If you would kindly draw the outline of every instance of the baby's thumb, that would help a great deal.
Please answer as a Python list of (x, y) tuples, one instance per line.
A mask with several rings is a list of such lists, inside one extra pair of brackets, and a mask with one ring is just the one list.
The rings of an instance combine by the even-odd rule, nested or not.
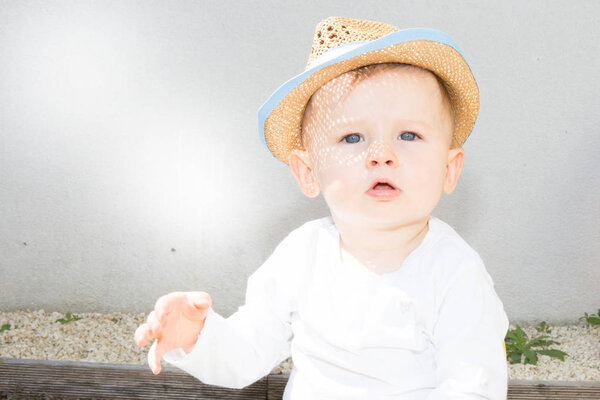
[(206, 315), (208, 309), (211, 305), (212, 301), (210, 297), (207, 293), (190, 293), (188, 296), (188, 303), (191, 307), (191, 314), (199, 318), (199, 319), (203, 319)]
[(158, 344), (158, 340), (155, 340), (150, 349), (147, 356), (148, 363), (150, 368), (155, 375), (160, 373), (161, 367), (160, 361), (162, 356), (157, 348)]

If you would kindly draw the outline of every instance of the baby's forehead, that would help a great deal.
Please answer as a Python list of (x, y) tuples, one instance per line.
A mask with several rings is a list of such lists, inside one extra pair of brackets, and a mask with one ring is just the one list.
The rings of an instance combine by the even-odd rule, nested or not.
[[(436, 76), (431, 72), (427, 70), (413, 65), (388, 63), (372, 65), (349, 71), (332, 79), (316, 90), (312, 97), (309, 100), (307, 108), (312, 106), (313, 108), (334, 105), (339, 105), (349, 93), (353, 91), (361, 82), (368, 81), (368, 85), (373, 88), (379, 85), (387, 85), (400, 77), (410, 76), (415, 78), (415, 82), (424, 85), (430, 85), (436, 81)], [(440, 90), (431, 93), (436, 97), (440, 97)]]
[(304, 116), (303, 125), (309, 120), (317, 118), (329, 117), (332, 111), (337, 107), (341, 107), (346, 97), (360, 85), (362, 90), (358, 96), (356, 92), (352, 95), (367, 102), (372, 100), (371, 91), (375, 91), (379, 87), (386, 86), (408, 77), (412, 81), (431, 89), (432, 99), (437, 100), (443, 97), (442, 90), (438, 89), (435, 75), (429, 71), (415, 66), (404, 64), (379, 64), (372, 65), (349, 71), (329, 81), (314, 92), (307, 105)]

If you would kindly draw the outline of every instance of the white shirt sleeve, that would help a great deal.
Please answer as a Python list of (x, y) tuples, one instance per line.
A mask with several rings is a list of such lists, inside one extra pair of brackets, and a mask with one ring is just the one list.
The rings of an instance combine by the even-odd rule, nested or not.
[(436, 350), (435, 359), (437, 368), (436, 375), (436, 388), (428, 395), (427, 400), (474, 399), (505, 400), (507, 396), (508, 370), (503, 342), (509, 325), (502, 303), (495, 292), (491, 278), (485, 269), (483, 262), (479, 260), (458, 273), (448, 287), (443, 297), (433, 335), (434, 346)]
[(226, 319), (210, 308), (204, 326), (192, 351), (186, 356), (182, 349), (175, 349), (162, 356), (167, 362), (181, 369), (207, 384), (239, 389), (248, 386), (271, 372), (274, 367), (290, 356), (290, 345), (292, 334), (290, 319), (290, 296), (294, 289), (290, 287), (293, 280), (286, 272), (289, 262), (289, 253), (290, 245), (288, 236), (276, 249), (263, 265), (248, 278), (245, 304), (236, 312)]

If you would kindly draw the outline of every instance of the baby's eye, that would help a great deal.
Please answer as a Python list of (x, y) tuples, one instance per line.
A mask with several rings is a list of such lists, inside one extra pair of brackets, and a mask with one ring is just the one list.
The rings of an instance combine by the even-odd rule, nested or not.
[(403, 132), (400, 136), (402, 140), (408, 141), (412, 141), (418, 138), (418, 137), (419, 136), (412, 132)]
[(342, 141), (344, 141), (347, 143), (355, 143), (359, 142), (362, 138), (357, 134), (349, 134), (342, 138)]

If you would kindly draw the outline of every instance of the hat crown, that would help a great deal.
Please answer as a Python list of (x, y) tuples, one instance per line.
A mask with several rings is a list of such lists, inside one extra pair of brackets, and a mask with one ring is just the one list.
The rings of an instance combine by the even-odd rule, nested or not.
[(341, 17), (330, 17), (321, 21), (316, 27), (310, 55), (305, 70), (308, 70), (313, 62), (323, 54), (332, 49), (348, 43), (375, 40), (398, 30), (397, 28), (385, 23), (373, 21), (356, 19)]
[(443, 32), (425, 28), (417, 28), (401, 30), (385, 23), (340, 17), (331, 17), (321, 21), (316, 27), (311, 51), (305, 71), (281, 85), (260, 108), (258, 114), (259, 133), (267, 147), (276, 157), (287, 165), (292, 149), (303, 149), (302, 136), (302, 123), (306, 107), (312, 95), (321, 87), (331, 80), (345, 73), (368, 65), (388, 63), (410, 64), (430, 71), (440, 79), (449, 97), (454, 115), (454, 131), (453, 146), (462, 146), (473, 128), (479, 109), (479, 91), (469, 66), (454, 42)]

